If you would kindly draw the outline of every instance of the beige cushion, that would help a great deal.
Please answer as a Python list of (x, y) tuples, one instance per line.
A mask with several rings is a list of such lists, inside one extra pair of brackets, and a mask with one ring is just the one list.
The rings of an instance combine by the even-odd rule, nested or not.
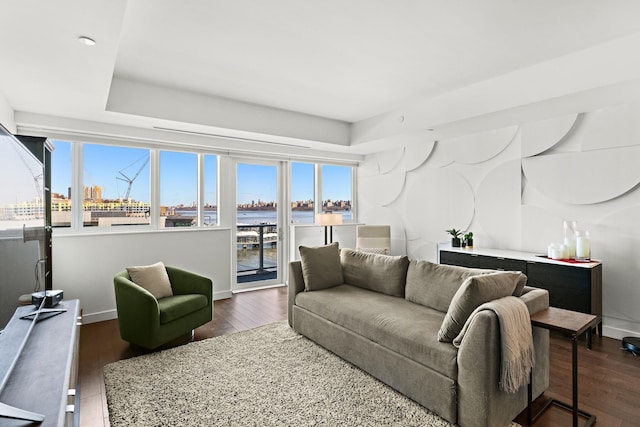
[(162, 261), (154, 264), (146, 266), (139, 266), (127, 267), (126, 269), (132, 281), (148, 291), (157, 299), (174, 295), (171, 286), (168, 275)]
[(462, 329), (469, 316), (477, 307), (486, 302), (503, 297), (512, 295), (517, 285), (521, 275), (521, 272), (496, 272), (493, 273), (469, 277), (462, 285), (455, 294), (448, 309), (439, 331), (438, 332), (438, 340), (442, 342), (452, 342)]
[(436, 264), (425, 260), (411, 260), (408, 268), (406, 280), (406, 300), (443, 312), (447, 312), (453, 297), (464, 281), (469, 277), (482, 274), (488, 274), (496, 270), (477, 269), (440, 264)]
[(390, 256), (347, 249), (343, 249), (340, 254), (344, 279), (345, 283), (389, 295), (399, 297), (404, 297), (407, 271), (409, 261), (406, 256)]
[(519, 272), (521, 273), (519, 278), (515, 289), (512, 295), (518, 297), (522, 296), (523, 292), (528, 280), (527, 276), (523, 273)]
[(311, 291), (324, 289), (343, 284), (344, 283), (339, 250), (338, 241), (326, 246), (311, 247), (299, 246), (302, 272), (305, 284), (305, 291)]

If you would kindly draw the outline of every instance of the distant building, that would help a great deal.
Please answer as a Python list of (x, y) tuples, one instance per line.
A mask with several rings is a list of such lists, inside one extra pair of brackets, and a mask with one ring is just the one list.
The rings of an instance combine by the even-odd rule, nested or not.
[(102, 202), (102, 187), (94, 185), (95, 186), (90, 187), (84, 186), (83, 193), (84, 197), (83, 197), (85, 201), (89, 201)]

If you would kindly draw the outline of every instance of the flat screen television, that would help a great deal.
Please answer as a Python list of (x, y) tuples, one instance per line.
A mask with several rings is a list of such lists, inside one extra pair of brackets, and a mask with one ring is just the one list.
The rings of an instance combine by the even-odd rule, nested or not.
[[(50, 172), (47, 166), (50, 162), (51, 147), (45, 138), (29, 137), (16, 137), (0, 124), (0, 330), (3, 330), (17, 308), (21, 295), (27, 295), (27, 303), (31, 302), (31, 293), (45, 291), (38, 307), (33, 313), (20, 317), (31, 321), (25, 335), (3, 341), (2, 354), (0, 361), (0, 394), (4, 388), (25, 347), (34, 326), (44, 312), (44, 307), (47, 300), (44, 296), (52, 289), (51, 219)], [(44, 421), (44, 415), (30, 412), (0, 402), (0, 419), (9, 418), (39, 422)], [(12, 333), (0, 334), (2, 340)]]
[(13, 314), (21, 296), (52, 288), (52, 267), (50, 213), (50, 172), (45, 167), (46, 159), (50, 157), (50, 147), (44, 138), (29, 138), (23, 143), (0, 124), (0, 330), (2, 330)]

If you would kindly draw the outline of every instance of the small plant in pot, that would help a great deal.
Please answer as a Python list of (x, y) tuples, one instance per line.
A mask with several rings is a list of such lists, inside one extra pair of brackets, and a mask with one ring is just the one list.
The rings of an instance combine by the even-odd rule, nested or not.
[(460, 237), (462, 234), (462, 230), (458, 230), (454, 228), (445, 231), (450, 234), (452, 236), (451, 239), (451, 246), (454, 247), (461, 247), (461, 241)]
[(464, 243), (467, 249), (473, 249), (473, 232), (468, 232), (463, 236), (464, 242)]

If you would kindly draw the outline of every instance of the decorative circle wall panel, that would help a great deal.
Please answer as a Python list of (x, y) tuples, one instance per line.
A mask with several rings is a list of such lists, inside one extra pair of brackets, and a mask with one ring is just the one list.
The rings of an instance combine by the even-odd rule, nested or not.
[(474, 195), (468, 182), (460, 175), (449, 169), (436, 169), (434, 170), (426, 170), (413, 180), (408, 187), (406, 198), (407, 207), (406, 212), (409, 230), (408, 235), (414, 235), (418, 234), (428, 241), (447, 241), (446, 229), (453, 228), (467, 229), (473, 218), (474, 212)]
[(441, 168), (451, 164), (455, 161), (454, 160), (451, 155), (451, 154), (444, 144), (444, 142), (436, 141), (433, 148), (431, 153), (427, 159), (424, 163), (425, 167), (432, 168)]
[(420, 240), (412, 241), (407, 242), (407, 254), (410, 259), (423, 260), (427, 260), (431, 262), (437, 262), (437, 251), (438, 247), (436, 242), (427, 242), (421, 239)]
[(435, 145), (435, 141), (431, 140), (432, 141), (425, 141), (421, 143), (408, 145), (405, 147), (404, 160), (404, 169), (408, 172), (418, 168), (428, 159), (433, 150)]
[(390, 204), (398, 198), (404, 186), (406, 174), (403, 170), (391, 173), (369, 177), (362, 177), (359, 181), (359, 185), (361, 189), (361, 193), (366, 194), (370, 202), (376, 206), (385, 206)]
[(528, 180), (528, 185), (532, 185), (547, 196), (555, 200), (571, 204), (591, 204), (607, 201), (626, 193), (640, 183), (640, 169), (637, 164), (640, 157), (640, 146), (614, 149), (576, 153), (564, 153), (544, 155), (522, 159), (523, 170)]
[(505, 149), (512, 141), (518, 129), (518, 125), (509, 127), (472, 134), (442, 141), (441, 144), (450, 154), (453, 159), (458, 163), (471, 164), (480, 163), (488, 160), (494, 157)]
[(564, 234), (563, 227), (563, 218), (546, 209), (527, 205), (521, 206), (522, 230), (522, 250), (546, 254), (549, 243), (563, 243)]
[(486, 233), (499, 239), (511, 239), (512, 245), (514, 236), (520, 236), (521, 168), (521, 160), (514, 160), (505, 163), (490, 171), (481, 182), (476, 191), (476, 220)]
[(628, 146), (640, 145), (640, 104), (627, 104), (607, 108), (588, 113), (585, 118), (585, 132), (582, 139), (582, 144), (583, 150), (597, 150), (605, 148), (614, 148)]
[(391, 171), (402, 161), (405, 151), (404, 147), (400, 148), (382, 152), (376, 154), (379, 166), (380, 173), (383, 174), (389, 173)]
[(378, 156), (375, 154), (370, 154), (365, 157), (364, 161), (360, 163), (356, 169), (358, 178), (373, 176), (380, 174), (378, 160), (377, 162)]
[(549, 149), (559, 142), (570, 130), (574, 125), (578, 116), (576, 113), (564, 116), (522, 125), (521, 137), (522, 139), (522, 157), (530, 157), (541, 153)]

